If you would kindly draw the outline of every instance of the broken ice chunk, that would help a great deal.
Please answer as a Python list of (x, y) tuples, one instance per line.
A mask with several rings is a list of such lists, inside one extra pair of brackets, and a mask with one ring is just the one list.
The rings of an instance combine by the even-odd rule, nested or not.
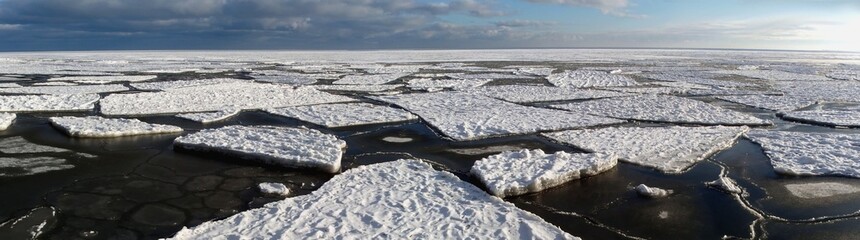
[(776, 172), (789, 175), (834, 175), (860, 178), (860, 134), (812, 133), (757, 130), (745, 134), (749, 139), (761, 145), (771, 162)]
[(483, 95), (490, 97), (512, 102), (522, 103), (571, 100), (578, 100), (603, 98), (625, 96), (630, 96), (631, 94), (601, 90), (581, 89), (544, 86), (503, 85), (505, 86), (490, 86), (468, 89), (466, 92)]
[(797, 197), (806, 199), (817, 198), (823, 198), (860, 192), (860, 187), (855, 186), (843, 183), (833, 182), (820, 182), (818, 183), (785, 184), (785, 187), (791, 194)]
[(643, 95), (639, 96), (612, 98), (560, 105), (556, 107), (577, 112), (626, 119), (645, 121), (698, 124), (709, 125), (770, 125), (771, 122), (746, 114), (729, 110), (700, 101), (675, 96), (653, 95)]
[(68, 135), (74, 137), (93, 138), (114, 137), (153, 134), (175, 133), (182, 132), (183, 129), (175, 126), (156, 124), (152, 124), (140, 121), (136, 119), (112, 118), (105, 118), (97, 116), (90, 116), (86, 117), (54, 117), (50, 118), (52, 125)]
[(11, 112), (60, 112), (87, 111), (94, 109), (94, 103), (99, 100), (99, 96), (95, 94), (86, 94), (82, 95), (29, 95), (7, 96), (0, 96), (0, 111)]
[(299, 168), (309, 168), (318, 169), (330, 173), (339, 172), (341, 165), (341, 156), (347, 143), (334, 136), (313, 129), (257, 126), (229, 126), (215, 129), (204, 129), (199, 132), (177, 138), (174, 142), (175, 147), (200, 151), (220, 152), (237, 156), (246, 159), (259, 161), (268, 164)]
[(0, 131), (6, 130), (13, 122), (16, 118), (17, 115), (13, 113), (0, 113)]
[(652, 198), (660, 198), (665, 197), (673, 193), (673, 190), (667, 189), (663, 189), (655, 187), (650, 187), (644, 184), (640, 184), (635, 187), (636, 192), (640, 195), (645, 197)]
[(107, 93), (114, 92), (119, 92), (129, 90), (128, 88), (120, 84), (111, 84), (109, 85), (89, 85), (67, 86), (34, 86), (15, 88), (0, 88), (0, 93), (30, 94), (49, 94), (58, 95), (81, 94)]
[(547, 78), (547, 80), (554, 85), (560, 87), (575, 87), (579, 88), (598, 87), (627, 86), (634, 86), (639, 84), (636, 81), (627, 76), (616, 74), (611, 74), (599, 71), (583, 70), (578, 70), (572, 71), (568, 70), (561, 73), (550, 74)]
[(346, 84), (369, 85), (384, 84), (395, 80), (405, 76), (410, 75), (407, 73), (395, 73), (391, 74), (365, 75), (349, 75), (345, 76), (339, 80), (332, 82), (335, 84)]
[(481, 86), (493, 80), (491, 79), (441, 79), (419, 78), (408, 80), (407, 87), (413, 90), (423, 90), (431, 92), (439, 91), (446, 88), (456, 90), (464, 90)]
[(12, 154), (33, 153), (51, 153), (66, 152), (70, 152), (70, 150), (66, 149), (43, 145), (32, 143), (28, 141), (22, 137), (18, 136), (14, 137), (7, 138), (3, 139), (0, 139), (0, 153)]
[(258, 184), (258, 188), (263, 195), (271, 196), (284, 197), (289, 195), (290, 191), (288, 187), (281, 183), (277, 183), (268, 182), (264, 183), (260, 183)]
[(81, 83), (96, 84), (103, 84), (117, 82), (138, 82), (152, 80), (158, 77), (154, 75), (137, 75), (135, 76), (72, 76), (51, 78), (47, 81), (68, 81)]
[(210, 123), (222, 121), (232, 117), (240, 113), (240, 110), (223, 110), (225, 111), (210, 112), (194, 113), (180, 114), (176, 117), (184, 118), (189, 120), (206, 124), (206, 123)]
[(382, 138), (383, 141), (395, 143), (405, 143), (413, 141), (413, 139), (412, 138), (404, 137), (389, 136), (387, 137)]
[(860, 127), (860, 111), (836, 110), (812, 110), (808, 111), (799, 111), (787, 112), (779, 116), (785, 119), (819, 125), (838, 127)]
[(706, 183), (707, 186), (718, 189), (725, 192), (730, 193), (738, 194), (743, 192), (743, 190), (738, 186), (736, 182), (730, 178), (723, 176), (718, 179), (710, 182)]
[(715, 98), (723, 100), (737, 103), (753, 107), (776, 111), (793, 111), (793, 110), (809, 106), (817, 102), (815, 100), (798, 97), (786, 96), (760, 95), (736, 95), (734, 96), (719, 96)]
[(293, 118), (332, 128), (333, 127), (339, 127), (386, 123), (407, 121), (419, 118), (405, 110), (366, 103), (345, 103), (343, 104), (328, 104), (304, 106), (270, 109), (266, 109), (265, 111), (276, 115)]
[(514, 196), (532, 192), (537, 192), (560, 185), (573, 180), (597, 174), (612, 168), (617, 164), (617, 156), (606, 154), (570, 153), (561, 151), (551, 154), (544, 153), (541, 149), (531, 150), (524, 149), (519, 151), (512, 151), (486, 157), (476, 162), (471, 169), (471, 174), (479, 178), (491, 194), (500, 197)]
[(74, 168), (74, 165), (69, 164), (65, 159), (50, 157), (32, 157), (30, 158), (0, 158), (0, 177), (8, 177), (25, 176), (48, 172)]

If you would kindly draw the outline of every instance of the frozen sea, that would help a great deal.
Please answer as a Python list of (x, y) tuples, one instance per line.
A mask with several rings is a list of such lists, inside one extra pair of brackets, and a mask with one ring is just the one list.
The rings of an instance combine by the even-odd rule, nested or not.
[[(343, 51), (243, 51), (36, 52), (0, 53), (0, 125), (9, 124), (0, 135), (0, 239), (168, 239), (183, 230), (181, 238), (193, 238), (196, 226), (206, 226), (210, 235), (260, 237), (253, 232), (235, 233), (256, 223), (221, 219), (254, 219), (256, 213), (286, 205), (304, 223), (328, 223), (337, 235), (308, 235), (304, 226), (283, 226), (286, 236), (374, 238), (368, 231), (347, 231), (338, 224), (390, 229), (396, 220), (389, 214), (355, 216), (329, 208), (330, 213), (343, 213), (343, 218), (302, 215), (302, 201), (348, 205), (372, 200), (396, 205), (373, 205), (380, 212), (412, 209), (416, 214), (407, 227), (434, 225), (402, 232), (403, 236), (432, 238), (462, 232), (444, 227), (468, 223), (476, 233), (514, 221), (526, 221), (537, 238), (555, 236), (589, 239), (708, 239), (725, 238), (814, 239), (853, 239), (860, 230), (860, 128), (831, 124), (860, 118), (860, 53), (703, 50), (560, 50)], [(475, 162), (504, 152), (524, 149), (573, 153), (599, 152), (619, 157), (614, 167), (538, 191), (496, 199), (471, 171)], [(129, 133), (89, 139), (67, 133), (50, 121), (52, 117), (90, 117), (136, 119), (148, 124), (166, 125), (181, 130), (141, 135), (139, 127), (95, 122), (81, 127)], [(268, 135), (255, 132), (227, 133), (211, 142), (229, 142), (232, 149), (206, 151), (176, 146), (175, 139), (205, 130), (238, 125), (271, 130)], [(383, 163), (415, 158), (442, 173), (411, 169), (449, 189), (424, 189), (416, 182), (407, 175), (389, 179), (372, 177), (387, 171), (383, 166), (409, 166)], [(358, 175), (380, 186), (409, 186), (409, 191), (379, 192), (357, 191), (358, 202), (335, 202), (339, 189), (349, 189)], [(552, 158), (534, 162), (519, 162), (505, 167), (528, 166), (533, 174), (553, 183)], [(338, 165), (340, 169), (322, 171), (303, 164), (268, 164), (276, 157)], [(472, 209), (486, 203), (510, 212), (508, 221), (486, 221), (492, 212)], [(634, 188), (641, 184), (672, 191), (659, 199), (639, 196)], [(263, 194), (258, 185), (284, 184), (287, 194)], [(730, 191), (707, 183), (730, 178), (742, 191)], [(419, 207), (446, 205), (445, 211), (428, 214), (425, 224)], [(302, 110), (299, 118), (271, 112), (282, 108)], [(461, 199), (428, 196), (461, 191), (469, 192)], [(671, 171), (660, 170), (661, 162), (685, 162)], [(575, 139), (549, 138), (567, 131), (604, 134), (567, 134)], [(197, 113), (216, 120), (196, 121), (182, 117)], [(558, 86), (548, 79), (554, 74), (565, 76)], [(814, 116), (816, 121), (794, 120), (795, 115)], [(622, 79), (630, 84), (609, 84), (606, 79)], [(428, 86), (408, 87), (418, 78)], [(730, 133), (703, 129), (734, 129)], [(378, 201), (379, 195), (398, 201)], [(840, 114), (815, 115), (826, 110)], [(576, 70), (590, 74), (566, 74)], [(529, 161), (528, 156), (510, 161)]]

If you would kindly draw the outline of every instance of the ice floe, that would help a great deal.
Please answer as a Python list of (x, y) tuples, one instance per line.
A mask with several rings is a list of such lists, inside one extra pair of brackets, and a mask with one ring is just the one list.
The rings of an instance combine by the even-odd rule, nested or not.
[(860, 178), (860, 134), (813, 133), (756, 130), (745, 134), (749, 139), (760, 144), (770, 159), (775, 171), (779, 173), (790, 175), (834, 175)]
[(49, 119), (52, 125), (68, 135), (73, 137), (92, 138), (117, 137), (138, 135), (174, 133), (182, 132), (183, 129), (175, 126), (156, 124), (152, 124), (140, 121), (136, 119), (110, 118), (105, 118), (97, 116), (89, 116), (87, 117), (53, 117)]
[(66, 149), (43, 145), (33, 143), (28, 141), (22, 137), (18, 136), (8, 138), (0, 139), (0, 153), (11, 154), (21, 154), (44, 153), (49, 153), (70, 152), (70, 150)]
[(235, 83), (246, 82), (245, 80), (224, 78), (219, 78), (217, 79), (211, 79), (189, 80), (167, 81), (152, 82), (140, 83), (132, 83), (131, 86), (139, 90), (169, 90), (187, 88), (202, 86), (207, 85), (211, 85), (229, 83)]
[(662, 81), (666, 81), (679, 82), (702, 85), (725, 87), (746, 87), (755, 86), (755, 84), (749, 83), (731, 81), (719, 80), (712, 79), (693, 76), (688, 76), (688, 74), (680, 73), (667, 73), (655, 74), (640, 74), (639, 76)]
[(394, 143), (404, 143), (411, 142), (415, 139), (404, 137), (389, 136), (387, 137), (382, 138), (383, 141)]
[(315, 75), (298, 73), (292, 72), (287, 72), (270, 70), (261, 72), (259, 71), (254, 71), (250, 76), (254, 78), (254, 80), (259, 81), (275, 83), (289, 84), (294, 85), (306, 85), (315, 83), (317, 80)]
[(784, 187), (795, 197), (807, 199), (818, 198), (823, 198), (856, 193), (860, 192), (860, 187), (838, 182), (820, 182), (816, 183), (809, 183), (787, 184)]
[(36, 82), (38, 83), (33, 83), (32, 86), (76, 86), (80, 84), (78, 84), (66, 82)]
[(152, 80), (158, 77), (154, 75), (136, 75), (134, 76), (72, 76), (51, 78), (47, 81), (64, 81), (81, 83), (94, 84), (102, 84), (118, 82), (138, 82)]
[(573, 180), (598, 174), (614, 167), (617, 163), (617, 159), (614, 155), (598, 153), (569, 153), (561, 151), (550, 154), (546, 153), (540, 149), (532, 150), (524, 149), (519, 151), (512, 151), (486, 157), (475, 162), (471, 169), (470, 173), (478, 178), (487, 188), (490, 193), (499, 197), (513, 196), (533, 192), (537, 192), (560, 185)]
[(313, 193), (269, 204), (261, 208), (240, 213), (222, 220), (204, 223), (196, 227), (179, 230), (174, 239), (249, 238), (300, 239), (309, 238), (336, 239), (374, 239), (378, 238), (409, 239), (577, 239), (535, 215), (491, 195), (449, 173), (435, 170), (428, 164), (415, 160), (400, 160), (355, 168), (334, 177)]
[(726, 74), (730, 74), (744, 76), (746, 77), (760, 79), (774, 81), (826, 81), (833, 80), (824, 76), (816, 75), (795, 73), (776, 70), (722, 70), (720, 71), (715, 71), (715, 73)]
[(17, 88), (22, 87), (22, 86), (16, 83), (0, 83), (0, 88)]
[(16, 119), (17, 115), (13, 113), (4, 113), (0, 112), (0, 131), (6, 130), (13, 122)]
[(332, 83), (337, 84), (343, 84), (364, 85), (368, 85), (383, 84), (391, 82), (400, 78), (408, 75), (409, 74), (396, 73), (394, 74), (388, 74), (366, 75), (348, 75)]
[(12, 158), (0, 157), (0, 177), (12, 177), (33, 175), (48, 172), (74, 168), (74, 165), (68, 163), (65, 159), (50, 157), (34, 157)]
[(813, 124), (840, 127), (860, 127), (860, 111), (838, 110), (810, 110), (808, 111), (800, 111), (786, 112), (780, 115), (784, 119), (809, 123)]
[(453, 92), (442, 92), (438, 93), (412, 94), (376, 97), (375, 99), (398, 105), (416, 114), (447, 136), (457, 140), (469, 140), (507, 135), (525, 134), (543, 131), (567, 129), (620, 123), (624, 121), (571, 112), (541, 108), (523, 106), (483, 96)]
[(290, 191), (288, 187), (281, 183), (276, 183), (267, 182), (263, 183), (259, 183), (257, 186), (260, 191), (263, 195), (271, 196), (284, 197), (289, 195)]
[(727, 127), (723, 126), (689, 127), (671, 126), (673, 127), (614, 127), (598, 129), (572, 130), (542, 134), (559, 142), (575, 146), (591, 152), (615, 154), (623, 161), (653, 168), (668, 173), (681, 173), (696, 163), (719, 151), (731, 147), (739, 136), (749, 129), (745, 127)]
[(344, 103), (342, 104), (327, 104), (281, 108), (267, 109), (265, 111), (276, 115), (293, 118), (323, 126), (330, 127), (340, 127), (383, 123), (400, 122), (419, 118), (407, 111), (390, 107), (365, 103)]
[(790, 111), (809, 106), (816, 103), (816, 101), (809, 99), (787, 96), (761, 95), (737, 95), (733, 96), (719, 96), (715, 98), (741, 104), (753, 107), (781, 112), (786, 111)]
[(0, 112), (65, 112), (88, 111), (94, 109), (94, 103), (99, 100), (99, 96), (95, 94), (82, 94), (78, 95), (29, 95), (7, 96), (0, 96)]
[(261, 162), (267, 164), (298, 168), (307, 168), (318, 169), (330, 173), (339, 172), (341, 165), (341, 156), (347, 143), (334, 136), (313, 129), (258, 126), (229, 126), (215, 129), (204, 129), (199, 132), (177, 138), (174, 142), (175, 147), (199, 151), (220, 152), (235, 155), (242, 158)]
[(474, 88), (481, 86), (493, 80), (491, 79), (441, 79), (419, 78), (414, 79), (407, 80), (407, 87), (414, 90), (426, 90), (431, 92), (435, 89), (445, 89), (462, 90)]
[(506, 73), (453, 73), (445, 75), (449, 77), (456, 79), (487, 79), (491, 80), (500, 79), (530, 79), (536, 77), (529, 75), (519, 75), (511, 73), (510, 74)]
[(348, 97), (326, 93), (310, 87), (303, 87), (295, 88), (284, 85), (278, 85), (254, 83), (223, 83), (217, 84), (182, 88), (161, 92), (138, 93), (132, 94), (114, 94), (106, 97), (100, 101), (101, 110), (103, 114), (112, 116), (125, 115), (161, 115), (182, 113), (218, 111), (226, 109), (258, 109), (284, 107), (317, 104), (356, 101)]
[(577, 112), (611, 117), (616, 118), (644, 121), (682, 123), (716, 125), (768, 125), (772, 123), (747, 114), (733, 111), (699, 101), (680, 97), (660, 95), (641, 95), (639, 96), (611, 98), (553, 106), (555, 107)]
[(713, 188), (729, 193), (738, 194), (743, 192), (743, 191), (740, 186), (738, 186), (736, 182), (730, 178), (723, 176), (718, 179), (710, 182), (707, 182), (706, 185)]
[(841, 80), (852, 80), (856, 81), (860, 80), (860, 69), (850, 70), (845, 69), (843, 70), (835, 70), (824, 74), (828, 77)]
[(342, 91), (347, 92), (383, 92), (395, 90), (395, 89), (404, 85), (398, 84), (382, 84), (380, 85), (313, 85), (313, 87), (320, 90)]
[(550, 74), (547, 78), (547, 80), (554, 85), (560, 87), (576, 87), (580, 88), (595, 87), (629, 86), (634, 86), (639, 84), (634, 80), (627, 76), (616, 74), (611, 74), (599, 71), (583, 70), (576, 70), (574, 71), (568, 70), (561, 73)]
[(120, 84), (109, 84), (107, 85), (88, 85), (66, 86), (34, 86), (15, 88), (0, 88), (0, 93), (29, 94), (45, 94), (60, 95), (83, 94), (106, 93), (126, 91), (130, 89)]
[(195, 113), (179, 114), (176, 116), (182, 118), (201, 123), (210, 123), (222, 121), (237, 115), (242, 111), (239, 110), (223, 110), (223, 111)]
[(650, 187), (644, 184), (640, 184), (635, 187), (635, 190), (639, 195), (650, 198), (660, 198), (665, 197), (673, 193), (673, 190), (657, 188), (658, 187)]
[(786, 96), (790, 96), (821, 101), (834, 102), (860, 102), (860, 81), (841, 81), (836, 80), (832, 81), (806, 81), (774, 82), (774, 88), (784, 92)]
[(488, 86), (466, 90), (466, 92), (482, 95), (507, 101), (521, 103), (536, 102), (555, 101), (574, 100), (593, 99), (626, 96), (630, 96), (631, 94), (620, 93), (616, 92), (600, 90), (583, 89), (542, 86), (504, 85), (502, 86)]

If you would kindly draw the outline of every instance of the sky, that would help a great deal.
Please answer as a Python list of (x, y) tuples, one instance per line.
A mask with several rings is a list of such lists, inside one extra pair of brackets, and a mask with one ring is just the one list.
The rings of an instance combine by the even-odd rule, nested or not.
[(0, 51), (59, 50), (140, 50), (205, 49), (241, 50), (250, 49), (358, 50), (369, 49), (471, 49), (494, 48), (711, 48), (860, 51), (860, 0), (0, 0)]

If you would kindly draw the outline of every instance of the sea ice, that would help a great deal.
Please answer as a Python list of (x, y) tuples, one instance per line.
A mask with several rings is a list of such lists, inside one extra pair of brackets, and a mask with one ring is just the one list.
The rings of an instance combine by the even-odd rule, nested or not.
[(440, 89), (447, 88), (455, 90), (464, 90), (478, 87), (483, 85), (493, 80), (491, 79), (441, 79), (419, 78), (408, 80), (407, 87), (414, 90), (427, 90)]
[(341, 166), (341, 156), (347, 143), (334, 136), (312, 129), (257, 126), (229, 126), (216, 129), (204, 129), (199, 132), (177, 138), (173, 143), (176, 147), (200, 151), (206, 151), (221, 152), (238, 156), (247, 159), (259, 161), (268, 164), (290, 167), (318, 169), (330, 173), (335, 173), (339, 171)]
[[(491, 80), (500, 79), (531, 79), (536, 77), (528, 75), (519, 75), (511, 73), (452, 73), (450, 74), (446, 74), (448, 77), (456, 79), (487, 79)], [(506, 71), (511, 72), (510, 69)]]
[(95, 94), (83, 94), (79, 95), (27, 95), (5, 96), (0, 96), (0, 112), (63, 112), (88, 111), (94, 109), (94, 103), (99, 100), (99, 96)]
[(18, 88), (22, 87), (22, 86), (16, 83), (0, 83), (0, 88)]
[(860, 111), (836, 110), (811, 110), (807, 111), (800, 111), (786, 112), (780, 115), (784, 119), (803, 122), (806, 122), (814, 124), (838, 127), (860, 127)]
[(383, 141), (395, 143), (405, 143), (413, 141), (415, 139), (405, 137), (401, 137), (390, 136), (382, 138)]
[(375, 85), (388, 83), (408, 75), (409, 74), (398, 73), (393, 74), (389, 74), (367, 75), (349, 75), (345, 76), (339, 80), (332, 83), (336, 84), (340, 84), (363, 85)]
[(835, 70), (824, 74), (828, 77), (841, 80), (849, 80), (860, 81), (860, 70), (856, 69), (852, 70), (845, 69), (841, 70)]
[(72, 76), (52, 78), (48, 79), (48, 81), (65, 81), (81, 83), (96, 84), (104, 84), (118, 82), (138, 82), (152, 80), (158, 77), (154, 75), (136, 75), (134, 76)]
[(554, 106), (576, 112), (605, 116), (616, 118), (644, 121), (697, 124), (718, 125), (768, 125), (772, 123), (747, 114), (733, 111), (699, 101), (675, 96), (653, 95), (642, 95), (638, 96), (610, 98), (560, 105)]
[(552, 74), (547, 77), (547, 80), (554, 85), (560, 87), (575, 87), (579, 88), (598, 87), (627, 86), (634, 86), (639, 84), (636, 81), (629, 77), (622, 75), (608, 73), (599, 71), (583, 70), (572, 71), (568, 70), (564, 72)]
[(21, 154), (44, 153), (49, 153), (70, 152), (70, 150), (66, 149), (43, 145), (32, 143), (19, 136), (1, 139), (0, 140), (0, 153), (11, 154)]
[(254, 80), (259, 81), (275, 83), (287, 84), (296, 85), (306, 85), (315, 83), (318, 80), (313, 76), (315, 75), (290, 72), (268, 70), (262, 72), (258, 71), (254, 71), (250, 76), (254, 78)]
[(407, 111), (390, 107), (365, 103), (344, 103), (342, 104), (327, 104), (304, 106), (270, 109), (266, 109), (265, 111), (276, 115), (293, 118), (323, 126), (330, 127), (328, 128), (373, 124), (397, 122), (407, 121), (419, 118)]
[(814, 100), (789, 96), (758, 95), (737, 95), (733, 96), (719, 96), (715, 98), (741, 104), (753, 107), (775, 111), (781, 112), (786, 111), (790, 111), (809, 106), (817, 102)]
[(187, 88), (202, 86), (207, 85), (211, 85), (229, 83), (233, 83), (248, 82), (243, 80), (237, 79), (221, 78), (216, 79), (210, 79), (190, 80), (168, 81), (151, 82), (141, 83), (132, 83), (131, 86), (136, 89), (141, 90), (169, 90)]
[(860, 192), (860, 188), (848, 184), (835, 182), (820, 182), (816, 183), (785, 184), (785, 187), (791, 194), (797, 197), (806, 199), (817, 198), (823, 198)]
[(620, 160), (656, 169), (668, 173), (681, 173), (696, 163), (719, 151), (731, 147), (739, 136), (749, 129), (745, 127), (727, 127), (723, 126), (689, 127), (671, 126), (673, 127), (615, 127), (599, 129), (573, 130), (542, 134), (559, 142), (572, 145), (591, 152), (615, 154)]
[(660, 198), (665, 197), (673, 193), (673, 191), (668, 189), (663, 189), (655, 187), (650, 187), (644, 184), (640, 184), (635, 187), (635, 190), (639, 195), (650, 198)]
[(615, 124), (623, 121), (577, 113), (551, 109), (523, 106), (487, 97), (455, 92), (442, 92), (438, 93), (414, 94), (374, 97), (374, 99), (398, 105), (416, 114), (447, 136), (457, 140), (470, 140), (505, 135), (527, 134), (535, 132)]
[(261, 193), (268, 196), (273, 196), (284, 197), (289, 195), (290, 191), (288, 187), (281, 183), (278, 183), (266, 182), (264, 183), (259, 183), (258, 186), (257, 186)]
[(219, 221), (207, 222), (195, 227), (181, 230), (175, 235), (174, 239), (210, 239), (214, 238), (237, 239), (305, 239), (309, 238), (334, 239), (577, 239), (535, 215), (488, 194), (471, 184), (464, 182), (452, 174), (435, 170), (428, 164), (415, 160), (401, 160), (359, 167), (335, 176), (313, 193), (268, 204), (264, 207), (243, 212)]
[(0, 131), (6, 130), (13, 122), (16, 119), (17, 115), (13, 113), (4, 113), (0, 112)]
[(749, 139), (760, 144), (770, 159), (775, 171), (779, 173), (790, 175), (834, 175), (860, 178), (860, 134), (813, 133), (756, 130), (745, 134)]
[(651, 73), (653, 74), (640, 74), (639, 76), (662, 81), (680, 82), (703, 85), (725, 87), (746, 87), (755, 86), (754, 84), (748, 83), (729, 81), (712, 79), (693, 76), (687, 76), (689, 75), (693, 75), (695, 74), (675, 73), (661, 73), (657, 74)]
[(9, 158), (0, 157), (0, 177), (12, 177), (33, 175), (53, 171), (69, 169), (74, 168), (74, 165), (69, 164), (65, 159), (50, 157), (41, 157)]
[(37, 83), (33, 83), (32, 86), (76, 86), (80, 84), (78, 84), (66, 82), (39, 82)]
[(52, 125), (68, 135), (73, 137), (94, 138), (114, 137), (140, 135), (153, 134), (176, 133), (181, 132), (184, 130), (175, 126), (156, 124), (145, 123), (136, 119), (110, 118), (105, 118), (97, 116), (90, 116), (86, 117), (53, 117), (49, 119)]
[(583, 89), (542, 86), (504, 85), (502, 86), (489, 86), (469, 89), (465, 91), (473, 94), (477, 94), (512, 102), (522, 103), (535, 102), (574, 100), (593, 99), (626, 96), (631, 96), (629, 94), (600, 90)]
[(178, 114), (177, 117), (178, 117), (205, 124), (210, 123), (222, 121), (237, 115), (242, 111), (238, 110), (222, 110), (224, 111), (194, 113)]
[(816, 75), (795, 73), (776, 70), (722, 70), (720, 71), (715, 71), (715, 73), (726, 74), (730, 74), (744, 76), (746, 77), (760, 79), (774, 81), (826, 81), (833, 80), (824, 76)]
[(25, 94), (42, 94), (61, 95), (86, 94), (120, 92), (129, 90), (128, 88), (120, 84), (110, 84), (108, 85), (88, 85), (66, 86), (34, 86), (15, 88), (0, 88), (0, 93)]
[(784, 92), (786, 96), (830, 102), (860, 102), (860, 81), (842, 81), (834, 80), (832, 81), (794, 81), (778, 82), (774, 83), (774, 88)]
[(569, 153), (561, 151), (550, 154), (544, 153), (541, 149), (531, 150), (524, 149), (519, 151), (511, 151), (486, 157), (475, 162), (471, 169), (470, 173), (478, 178), (487, 188), (490, 193), (499, 197), (513, 196), (533, 192), (537, 192), (560, 185), (573, 180), (598, 174), (614, 167), (617, 163), (617, 157), (609, 154)]
[(404, 86), (400, 84), (382, 84), (380, 85), (313, 85), (311, 86), (319, 90), (343, 91), (348, 92), (380, 92), (391, 91), (399, 87)]
[(730, 193), (738, 194), (743, 192), (743, 191), (740, 186), (738, 186), (736, 182), (730, 178), (723, 176), (718, 179), (710, 182), (706, 183), (707, 186), (718, 189), (725, 192)]

